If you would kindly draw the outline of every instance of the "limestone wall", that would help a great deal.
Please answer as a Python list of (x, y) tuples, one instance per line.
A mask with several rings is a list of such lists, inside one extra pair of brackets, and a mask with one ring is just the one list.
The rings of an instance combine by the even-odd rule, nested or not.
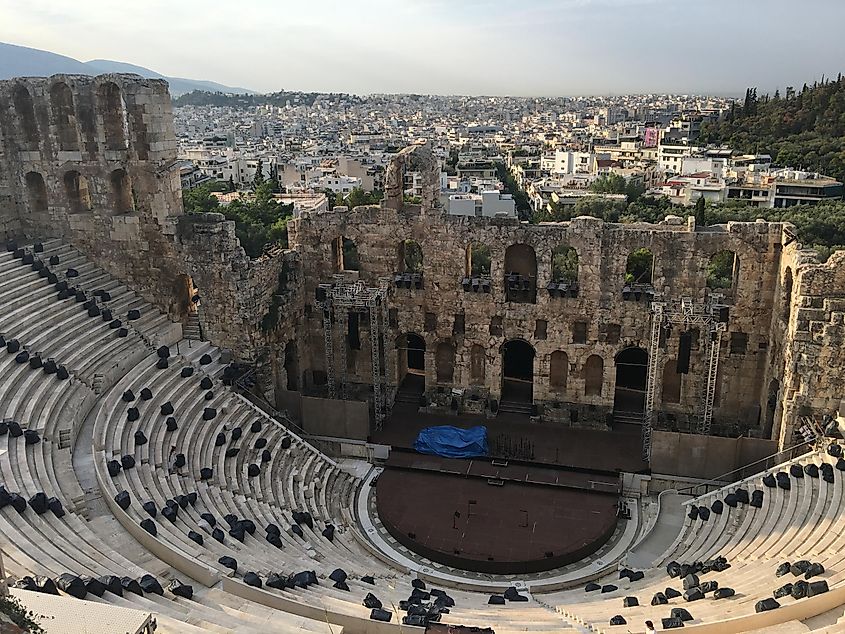
[(175, 224), (174, 218), (182, 213), (179, 174), (167, 82), (130, 75), (112, 74), (95, 77), (76, 75), (55, 75), (48, 78), (23, 78), (0, 82), (0, 173), (5, 182), (0, 181), (0, 225), (10, 235), (28, 238), (62, 237), (87, 253), (113, 274), (126, 281), (147, 298), (166, 309), (170, 292), (170, 272), (179, 258), (172, 240)]
[[(843, 392), (842, 378), (845, 373), (845, 358), (842, 351), (845, 346), (845, 251), (835, 252), (826, 263), (820, 264), (812, 252), (799, 250), (800, 245), (796, 245), (785, 255), (781, 275), (781, 283), (783, 300), (777, 317), (783, 325), (782, 356), (776, 360), (778, 369), (782, 368), (781, 399), (777, 407), (778, 419), (773, 434), (782, 446), (791, 444), (798, 417), (809, 415), (819, 418), (826, 413), (834, 415), (839, 407)], [(790, 294), (788, 280), (792, 279)]]
[[(391, 340), (405, 333), (417, 333), (426, 340), (426, 385), (465, 386), (478, 382), (471, 374), (471, 352), (476, 345), (484, 349), (484, 384), (494, 398), (500, 395), (503, 343), (522, 338), (534, 347), (534, 402), (559, 402), (592, 405), (597, 418), (613, 408), (616, 354), (631, 346), (648, 347), (650, 316), (648, 301), (627, 301), (621, 296), (628, 254), (644, 246), (654, 253), (653, 286), (667, 297), (705, 299), (707, 267), (713, 254), (726, 249), (736, 253), (740, 268), (732, 294), (729, 331), (722, 341), (720, 388), (716, 417), (753, 427), (757, 425), (780, 255), (782, 225), (774, 223), (731, 223), (727, 226), (696, 230), (691, 223), (613, 225), (588, 216), (565, 223), (530, 225), (510, 219), (492, 219), (397, 211), (387, 208), (363, 207), (352, 210), (306, 215), (292, 223), (290, 239), (304, 261), (304, 297), (313, 298), (316, 286), (337, 273), (335, 240), (339, 237), (351, 238), (357, 246), (360, 278), (373, 285), (400, 270), (399, 242), (410, 238), (422, 245), (424, 289), (394, 288), (391, 294), (392, 321)], [(506, 300), (506, 249), (515, 244), (529, 245), (536, 255), (536, 303), (517, 303)], [(579, 261), (577, 297), (551, 297), (545, 289), (552, 276), (552, 251), (562, 244), (575, 248)], [(474, 243), (490, 247), (492, 293), (465, 292), (460, 283), (466, 272), (467, 246)], [(680, 403), (666, 404), (664, 410), (684, 416), (697, 411), (700, 396), (704, 345), (693, 351), (691, 373), (682, 377)], [(322, 368), (322, 330), (318, 314), (305, 321), (311, 365)], [(585, 394), (585, 365), (589, 356), (598, 355), (604, 364), (601, 394)], [(455, 350), (453, 381), (437, 381), (437, 346), (446, 343)], [(550, 354), (565, 351), (568, 363), (565, 384), (550, 382)], [(363, 382), (369, 379), (369, 357), (364, 330), (361, 350), (352, 355), (362, 360), (349, 369)], [(667, 338), (664, 362), (672, 364), (677, 357), (678, 330)], [(731, 348), (731, 336), (736, 331), (747, 341), (741, 350)], [(573, 333), (582, 326), (587, 336), (579, 342)], [(400, 379), (401, 369), (394, 368), (393, 381)]]

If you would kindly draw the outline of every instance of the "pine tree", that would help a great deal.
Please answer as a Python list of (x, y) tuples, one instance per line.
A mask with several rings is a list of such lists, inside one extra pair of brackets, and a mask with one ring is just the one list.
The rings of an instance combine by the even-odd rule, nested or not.
[(262, 159), (258, 159), (255, 175), (253, 181), (253, 188), (256, 189), (263, 184), (265, 180), (263, 172), (263, 163)]

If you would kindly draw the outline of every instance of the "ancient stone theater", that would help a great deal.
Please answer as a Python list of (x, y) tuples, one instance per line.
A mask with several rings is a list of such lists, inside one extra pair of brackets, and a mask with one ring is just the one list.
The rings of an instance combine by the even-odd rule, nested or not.
[[(616, 224), (582, 216), (568, 222), (531, 224), (508, 217), (450, 216), (440, 203), (439, 162), (424, 142), (401, 150), (389, 162), (382, 204), (298, 212), (288, 225), (288, 248), (270, 247), (257, 259), (246, 254), (224, 214), (184, 214), (168, 84), (132, 75), (58, 76), (0, 81), (0, 345), (0, 540), (2, 589), (46, 619), (45, 631), (69, 631), (87, 618), (110, 624), (97, 631), (172, 632), (636, 632), (684, 627), (700, 632), (837, 632), (845, 629), (845, 467), (839, 430), (845, 320), (845, 254), (837, 251), (824, 263), (801, 245), (790, 224), (763, 221), (697, 226), (694, 217), (668, 216), (656, 224)], [(405, 180), (414, 174), (423, 183), (420, 203), (406, 203)]]

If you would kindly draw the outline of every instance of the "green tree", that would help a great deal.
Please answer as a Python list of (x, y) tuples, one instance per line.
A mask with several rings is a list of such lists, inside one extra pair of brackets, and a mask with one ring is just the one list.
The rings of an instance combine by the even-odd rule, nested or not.
[(704, 196), (699, 196), (694, 206), (694, 214), (696, 221), (696, 226), (706, 226), (706, 202)]
[(185, 212), (191, 214), (204, 213), (218, 211), (219, 201), (213, 194), (214, 190), (214, 185), (210, 182), (202, 184), (195, 188), (182, 191), (183, 207)]
[(496, 169), (499, 180), (503, 183), (504, 193), (510, 193), (513, 197), (517, 213), (520, 220), (529, 220), (532, 214), (532, 208), (528, 194), (520, 187), (504, 163), (496, 163)]
[(359, 206), (378, 204), (379, 200), (372, 192), (365, 192), (361, 187), (355, 187), (347, 196), (343, 204), (347, 205), (350, 209)]
[(627, 194), (627, 180), (621, 175), (614, 173), (609, 174), (597, 177), (590, 186), (590, 190), (596, 193), (609, 194)]
[(259, 186), (260, 186), (265, 182), (265, 178), (263, 172), (263, 161), (259, 157), (257, 164), (255, 173), (253, 181), (253, 188), (257, 190)]
[(575, 249), (567, 245), (561, 245), (554, 249), (552, 253), (552, 279), (557, 282), (572, 283), (578, 281), (578, 257)]

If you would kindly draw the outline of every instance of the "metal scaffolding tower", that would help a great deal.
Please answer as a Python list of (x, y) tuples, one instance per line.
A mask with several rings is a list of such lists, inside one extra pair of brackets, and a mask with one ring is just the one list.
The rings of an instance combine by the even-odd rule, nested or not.
[[(387, 380), (388, 366), (387, 359), (388, 297), (391, 279), (380, 279), (378, 288), (367, 287), (360, 281), (350, 283), (341, 275), (336, 275), (332, 283), (318, 285), (315, 305), (323, 314), (323, 323), (328, 390), (330, 398), (336, 398), (339, 390), (339, 399), (348, 399), (347, 355), (349, 312), (368, 316), (373, 386), (373, 399), (376, 430), (380, 430), (389, 413), (387, 401)], [(340, 334), (339, 359), (337, 359), (334, 343), (335, 326)], [(337, 363), (339, 371), (335, 369)]]
[(721, 334), (726, 331), (727, 323), (726, 307), (722, 303), (723, 295), (712, 292), (704, 302), (696, 302), (690, 297), (666, 301), (659, 300), (652, 302), (652, 325), (649, 343), (649, 353), (644, 417), (642, 429), (642, 450), (643, 458), (646, 462), (650, 461), (652, 428), (657, 416), (657, 410), (655, 405), (661, 354), (660, 340), (664, 328), (674, 325), (705, 328), (705, 356), (707, 364), (697, 427), (698, 434), (710, 434), (718, 369)]

